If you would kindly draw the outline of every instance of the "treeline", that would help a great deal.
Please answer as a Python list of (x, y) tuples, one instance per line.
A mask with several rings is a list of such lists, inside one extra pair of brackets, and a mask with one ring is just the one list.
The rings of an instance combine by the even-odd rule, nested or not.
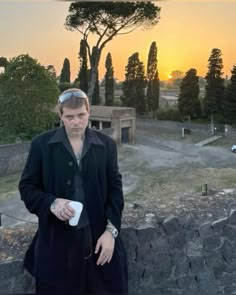
[[(104, 104), (109, 106), (114, 105), (132, 107), (136, 108), (137, 114), (146, 114), (153, 117), (161, 117), (161, 113), (165, 112), (171, 115), (164, 118), (169, 119), (176, 119), (183, 120), (187, 117), (192, 119), (203, 118), (208, 119), (213, 116), (217, 122), (222, 123), (234, 124), (236, 120), (236, 92), (234, 91), (236, 86), (236, 65), (233, 66), (230, 80), (223, 78), (223, 62), (221, 49), (213, 48), (208, 61), (208, 71), (204, 78), (197, 76), (197, 70), (193, 68), (189, 69), (183, 76), (177, 71), (172, 71), (178, 73), (178, 77), (171, 82), (176, 82), (178, 88), (178, 101), (177, 108), (170, 110), (160, 110), (159, 106), (161, 81), (159, 79), (157, 64), (157, 50), (156, 42), (152, 42), (147, 59), (146, 72), (144, 63), (140, 60), (138, 52), (133, 53), (128, 59), (125, 69), (125, 79), (121, 84), (119, 88), (123, 90), (123, 94), (119, 97), (115, 97), (116, 82), (114, 76), (111, 53), (108, 53), (105, 63), (106, 71), (104, 79), (101, 85), (105, 87), (105, 100)], [(89, 71), (87, 67), (86, 55), (80, 54), (80, 70), (75, 82), (82, 89), (86, 92), (88, 88), (88, 81)], [(98, 81), (92, 104), (102, 104), (99, 92), (99, 82)], [(60, 84), (61, 90), (72, 85), (68, 79), (67, 84)], [(201, 90), (200, 96), (200, 84), (205, 86)], [(61, 72), (64, 73), (64, 66)], [(80, 53), (85, 52), (80, 49)]]
[[(204, 92), (202, 88), (200, 97), (199, 77), (197, 75), (197, 70), (193, 68), (188, 70), (183, 78), (178, 78), (179, 88), (178, 104), (176, 108), (163, 110), (159, 108), (160, 92), (160, 84), (157, 63), (157, 50), (156, 42), (152, 42), (147, 59), (146, 72), (144, 64), (139, 57), (140, 53), (136, 52), (129, 57), (125, 70), (125, 80), (118, 85), (115, 79), (111, 53), (107, 54), (105, 64), (106, 72), (102, 83), (96, 82), (92, 103), (97, 105), (101, 104), (101, 98), (99, 92), (100, 86), (104, 87), (105, 100), (103, 104), (110, 106), (124, 106), (136, 108), (137, 114), (143, 114), (160, 119), (166, 119), (183, 120), (187, 117), (193, 119), (214, 117), (215, 122), (231, 124), (236, 124), (236, 65), (233, 66), (230, 79), (223, 79), (223, 62), (221, 50), (214, 47), (208, 61), (208, 69), (205, 79)], [(58, 119), (53, 110), (56, 104), (59, 93), (70, 87), (79, 87), (86, 92), (88, 90), (90, 70), (88, 69), (86, 52), (82, 41), (79, 52), (80, 66), (75, 82), (71, 82), (70, 64), (69, 59), (65, 58), (60, 75), (56, 75), (55, 68), (51, 65), (44, 67), (36, 60), (27, 55), (22, 55), (8, 60), (4, 57), (0, 57), (0, 66), (6, 69), (0, 76), (0, 134), (13, 134), (13, 137), (29, 138), (53, 126)], [(122, 95), (115, 97), (115, 88), (122, 90)]]
[[(143, 62), (140, 60), (138, 51), (136, 52), (129, 57), (127, 65), (125, 68), (125, 81), (122, 82), (120, 87), (115, 84), (117, 84), (114, 75), (114, 70), (111, 53), (106, 54), (105, 66), (106, 70), (104, 79), (100, 84), (97, 74), (97, 80), (92, 98), (92, 105), (99, 105), (104, 104), (107, 106), (120, 106), (135, 107), (138, 114), (153, 113), (158, 109), (159, 105), (160, 81), (157, 66), (157, 47), (156, 42), (152, 42), (149, 51), (147, 62), (146, 70)], [(70, 87), (78, 87), (87, 93), (89, 85), (90, 68), (88, 70), (88, 61), (86, 48), (82, 39), (81, 41), (79, 54), (80, 66), (77, 77), (72, 84), (70, 80), (70, 64), (68, 58), (65, 59), (59, 80), (59, 87), (61, 92)], [(105, 90), (105, 100), (103, 103), (100, 94), (100, 88), (101, 84)], [(119, 98), (115, 97), (115, 88), (119, 88), (122, 89), (123, 93)]]
[(187, 116), (191, 118), (199, 118), (203, 117), (206, 118), (214, 117), (214, 120), (220, 123), (235, 124), (236, 120), (236, 65), (234, 65), (231, 71), (231, 76), (230, 80), (223, 78), (223, 64), (222, 53), (220, 49), (214, 48), (208, 60), (208, 70), (205, 79), (206, 83), (204, 91), (204, 95), (200, 98), (199, 78), (196, 69), (192, 69), (188, 70), (180, 85), (180, 92), (178, 100), (178, 110), (182, 116)]

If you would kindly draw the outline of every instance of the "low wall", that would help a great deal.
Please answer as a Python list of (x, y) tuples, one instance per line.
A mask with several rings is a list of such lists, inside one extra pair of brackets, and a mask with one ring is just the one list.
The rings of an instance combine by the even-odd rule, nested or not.
[[(128, 227), (122, 228), (121, 234), (127, 250), (128, 256), (129, 280), (129, 294), (158, 295), (219, 295), (223, 294), (232, 295), (236, 293), (236, 211), (232, 209), (228, 217), (198, 225), (197, 228), (193, 220), (187, 219), (182, 223), (177, 217), (171, 216), (156, 224), (146, 224), (138, 228)], [(0, 294), (33, 293), (33, 279), (22, 269), (22, 258), (11, 261), (5, 261), (0, 264)]]
[(206, 135), (219, 134), (227, 136), (231, 136), (236, 134), (235, 128), (231, 126), (222, 124), (213, 124), (215, 125), (207, 124), (200, 124), (184, 122), (171, 121), (159, 120), (141, 118), (137, 118), (136, 122), (138, 128), (146, 129), (151, 128), (160, 128), (163, 130), (173, 130), (178, 131), (182, 129), (183, 128), (190, 129), (192, 133), (193, 132), (196, 132), (205, 133)]
[(211, 131), (210, 124), (197, 124), (185, 122), (169, 121), (161, 120), (147, 119), (141, 118), (139, 118), (136, 120), (137, 128), (157, 128), (173, 130), (177, 131), (182, 129), (183, 128), (191, 129), (192, 132), (200, 132), (208, 134), (211, 134)]
[(28, 154), (29, 146), (30, 142), (26, 142), (24, 143), (20, 143), (4, 145), (0, 145), (0, 176), (3, 176), (11, 174), (22, 171), (23, 168)]

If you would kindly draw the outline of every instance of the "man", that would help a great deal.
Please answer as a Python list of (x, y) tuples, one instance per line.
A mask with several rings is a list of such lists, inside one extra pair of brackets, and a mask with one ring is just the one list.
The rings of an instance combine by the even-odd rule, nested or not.
[[(110, 137), (87, 127), (90, 113), (89, 102), (85, 93), (79, 89), (73, 88), (65, 91), (59, 96), (58, 105), (60, 116), (63, 126), (44, 133), (33, 139), (31, 145), (27, 161), (20, 180), (19, 187), (21, 198), (30, 212), (38, 216), (38, 230), (26, 254), (24, 264), (26, 268), (36, 279), (36, 294), (85, 294), (89, 293), (96, 294), (127, 294), (127, 270), (126, 253), (119, 235), (121, 224), (121, 217), (124, 203), (123, 198), (121, 176), (118, 169), (117, 160), (117, 151), (115, 143)], [(74, 216), (75, 212), (69, 204), (71, 200), (78, 201), (83, 204), (83, 208), (78, 225), (74, 227), (69, 225), (68, 220)]]

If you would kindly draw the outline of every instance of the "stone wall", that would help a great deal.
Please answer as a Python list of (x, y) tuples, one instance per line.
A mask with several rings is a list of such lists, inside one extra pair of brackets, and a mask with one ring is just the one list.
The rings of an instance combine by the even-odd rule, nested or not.
[(233, 129), (233, 127), (229, 125), (225, 125), (225, 132), (226, 136), (236, 136), (236, 127), (235, 125)]
[(29, 148), (29, 142), (24, 142), (26, 143), (20, 143), (4, 145), (0, 145), (0, 176), (8, 175), (11, 174), (22, 171), (23, 168), (25, 163)]
[[(236, 210), (231, 210), (229, 216), (212, 222), (208, 222), (197, 226), (191, 219), (187, 219), (183, 224), (176, 216), (171, 216), (155, 224), (146, 224), (138, 228), (127, 227), (123, 227), (121, 234), (127, 250), (128, 256), (129, 278), (129, 294), (158, 295), (219, 295), (224, 294), (231, 295), (236, 294)], [(8, 262), (7, 261), (0, 263), (0, 294), (33, 293), (33, 279), (22, 269), (22, 259), (16, 259)]]
[(138, 129), (139, 128), (145, 129), (154, 128), (160, 128), (163, 130), (173, 130), (177, 132), (181, 131), (182, 128), (185, 128), (191, 130), (191, 132), (202, 133), (207, 134), (205, 135), (210, 136), (214, 133), (215, 134), (219, 134), (227, 136), (231, 136), (236, 134), (236, 129), (228, 125), (220, 124), (202, 124), (183, 122), (172, 121), (158, 120), (149, 119), (141, 118), (137, 118), (136, 124)]
[(144, 227), (136, 230), (132, 229), (126, 230), (123, 233), (129, 257), (130, 293), (147, 295), (152, 294), (160, 295), (165, 294), (201, 295), (236, 294), (236, 211), (232, 210), (229, 217), (212, 222), (203, 223), (197, 229), (190, 226), (192, 222), (183, 224), (174, 216), (165, 219), (164, 222), (157, 227)]
[(190, 129), (192, 133), (193, 132), (199, 132), (207, 134), (211, 134), (211, 131), (210, 124), (197, 124), (185, 122), (169, 121), (161, 120), (157, 120), (141, 118), (137, 118), (136, 124), (138, 129), (139, 128), (145, 129), (154, 128), (160, 128), (163, 130), (172, 130), (177, 132), (181, 131), (182, 128)]

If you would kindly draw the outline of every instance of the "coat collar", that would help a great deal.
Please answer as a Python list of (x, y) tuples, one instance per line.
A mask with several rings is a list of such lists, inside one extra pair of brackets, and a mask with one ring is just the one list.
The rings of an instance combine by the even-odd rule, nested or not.
[(86, 139), (88, 143), (88, 144), (92, 144), (102, 146), (104, 146), (104, 144), (100, 138), (97, 134), (97, 132), (87, 127), (85, 133)]
[[(66, 127), (62, 126), (58, 128), (57, 128), (54, 134), (49, 141), (48, 144), (58, 143), (60, 142), (64, 142), (64, 143), (68, 141), (68, 139), (65, 128)], [(92, 144), (97, 145), (104, 146), (104, 144), (99, 137), (95, 131), (87, 127), (85, 131), (85, 135), (88, 145)]]
[(68, 140), (67, 135), (65, 129), (65, 127), (63, 126), (58, 128), (57, 128), (55, 132), (49, 141), (48, 144), (53, 144), (55, 143), (64, 142)]

